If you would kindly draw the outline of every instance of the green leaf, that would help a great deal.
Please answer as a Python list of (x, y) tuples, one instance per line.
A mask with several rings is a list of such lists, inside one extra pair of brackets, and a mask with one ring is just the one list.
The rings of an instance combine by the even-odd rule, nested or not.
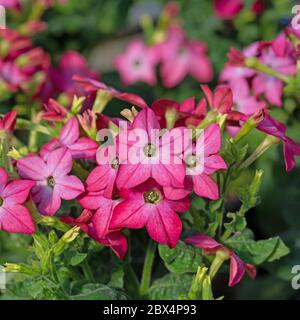
[(259, 265), (265, 262), (271, 262), (280, 258), (286, 255), (290, 252), (289, 248), (283, 242), (280, 237), (268, 238), (270, 239), (256, 241), (242, 234), (231, 237), (224, 244), (235, 251), (241, 258), (247, 262), (255, 265)]
[(171, 273), (161, 278), (156, 280), (150, 288), (148, 292), (148, 295), (151, 300), (178, 300), (180, 296), (187, 296), (190, 288), (193, 277), (191, 274), (173, 274)]
[(238, 212), (233, 213), (231, 212), (228, 213), (226, 217), (230, 219), (230, 222), (224, 224), (224, 226), (229, 233), (242, 232), (246, 228), (247, 224), (245, 217), (246, 212), (254, 207), (258, 205), (260, 201), (259, 190), (260, 192), (261, 180), (263, 171), (257, 170), (253, 179), (250, 185), (244, 187), (239, 190), (238, 194), (240, 201), (241, 199), (242, 204)]
[(159, 252), (160, 256), (163, 260), (167, 269), (171, 272), (180, 274), (188, 272), (194, 273), (197, 272), (198, 266), (202, 264), (202, 250), (193, 246), (188, 245), (181, 241), (180, 240), (175, 248), (171, 249), (167, 246), (163, 245), (159, 245)]
[(238, 169), (241, 164), (244, 160), (247, 154), (248, 149), (248, 145), (243, 145), (245, 146), (241, 147), (238, 145), (229, 140), (227, 140), (226, 144), (221, 153), (225, 161), (230, 169), (231, 175), (231, 179), (233, 179), (237, 178), (240, 174)]
[(110, 287), (122, 289), (124, 288), (124, 277), (125, 275), (124, 270), (122, 266), (119, 266), (117, 269), (112, 271), (111, 278), (110, 282), (108, 284)]
[(108, 286), (101, 284), (87, 284), (82, 287), (81, 292), (80, 294), (75, 295), (71, 296), (71, 300), (127, 300), (125, 294), (113, 289)]
[(76, 252), (75, 255), (72, 256), (70, 260), (70, 264), (73, 266), (77, 266), (78, 265), (84, 261), (86, 259), (87, 255), (86, 253), (82, 253)]
[(257, 170), (253, 179), (250, 185), (240, 189), (238, 193), (239, 199), (241, 200), (242, 204), (242, 205), (239, 211), (240, 214), (244, 214), (250, 209), (258, 205), (260, 201), (259, 193), (260, 189), (263, 172), (262, 170)]

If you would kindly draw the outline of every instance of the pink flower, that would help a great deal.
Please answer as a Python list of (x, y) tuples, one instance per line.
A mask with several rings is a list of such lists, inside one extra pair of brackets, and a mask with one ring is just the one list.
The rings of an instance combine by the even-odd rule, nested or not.
[(237, 81), (235, 85), (231, 87), (233, 92), (233, 98), (235, 109), (236, 110), (246, 115), (252, 115), (256, 112), (266, 107), (265, 103), (261, 100), (260, 100), (255, 96), (251, 95), (250, 89), (248, 84), (247, 82), (243, 82)]
[(84, 187), (81, 181), (77, 177), (68, 175), (72, 168), (72, 157), (70, 151), (66, 148), (60, 148), (49, 153), (47, 159), (45, 160), (37, 156), (28, 156), (18, 161), (17, 164), (18, 172), (22, 178), (36, 181), (36, 185), (32, 190), (32, 196), (33, 200), (38, 206), (40, 213), (53, 216), (59, 209), (61, 205), (61, 199), (66, 200), (70, 200), (74, 199), (84, 191)]
[(220, 82), (227, 82), (231, 88), (236, 85), (240, 83), (244, 86), (248, 85), (247, 80), (255, 75), (255, 71), (251, 69), (244, 66), (246, 58), (254, 56), (257, 54), (259, 43), (255, 42), (244, 49), (243, 52), (240, 52), (234, 48), (231, 48), (228, 54), (229, 62), (225, 66), (220, 76)]
[[(257, 95), (264, 94), (267, 100), (272, 104), (280, 107), (282, 104), (281, 96), (282, 96), (283, 85), (282, 81), (270, 76), (265, 74), (260, 73), (255, 76), (253, 80), (252, 86), (253, 90)], [(275, 70), (278, 71), (284, 75), (292, 75), (296, 74), (296, 65), (295, 60), (288, 55), (282, 57), (277, 55), (274, 51), (272, 47), (268, 47), (263, 50), (260, 58), (261, 62), (269, 66)]]
[[(149, 107), (139, 112), (132, 124), (131, 130), (125, 133), (126, 137), (124, 143), (120, 137), (120, 153), (124, 147), (128, 150), (127, 157), (128, 161), (120, 166), (117, 178), (117, 185), (119, 189), (126, 189), (134, 187), (144, 182), (151, 177), (162, 186), (182, 187), (185, 175), (184, 166), (181, 159), (174, 153), (174, 148), (170, 140), (168, 143), (166, 137), (171, 136), (174, 129), (169, 131), (159, 138), (157, 134), (160, 130), (160, 125), (153, 111)], [(142, 129), (144, 134), (142, 137), (137, 136), (134, 130)], [(137, 155), (136, 164), (131, 161), (131, 155)], [(136, 141), (129, 141), (130, 135), (132, 140), (136, 139)], [(164, 161), (166, 157), (170, 157), (168, 161)], [(179, 139), (183, 138), (179, 135)]]
[(7, 113), (2, 117), (0, 117), (0, 133), (4, 131), (4, 132), (9, 133), (13, 132), (15, 127), (17, 114), (15, 111), (12, 111)]
[(291, 171), (295, 165), (295, 156), (300, 156), (300, 146), (293, 140), (286, 136), (286, 129), (285, 125), (274, 118), (268, 114), (265, 114), (264, 120), (259, 123), (257, 129), (265, 133), (275, 137), (281, 140), (283, 144), (284, 150), (285, 167), (287, 172)]
[[(235, 17), (241, 10), (243, 8), (244, 4), (245, 1), (239, 0), (214, 0), (214, 7), (215, 13), (219, 18), (224, 19), (231, 19)], [(254, 0), (252, 4), (251, 9), (253, 13), (258, 14), (259, 14), (263, 12), (265, 8), (263, 0)]]
[(39, 93), (39, 95), (43, 101), (43, 102), (47, 102), (49, 98), (52, 98), (61, 93), (67, 94), (71, 104), (73, 97), (73, 95), (84, 96), (82, 88), (77, 82), (73, 81), (73, 77), (76, 75), (80, 77), (86, 77), (91, 78), (95, 80), (99, 80), (99, 74), (93, 70), (89, 69), (86, 59), (82, 55), (75, 51), (68, 51), (62, 55), (59, 65), (56, 69), (52, 66), (48, 69), (47, 80), (44, 84)]
[(134, 83), (139, 81), (143, 81), (151, 85), (155, 85), (157, 80), (156, 79), (156, 65), (158, 61), (158, 56), (155, 47), (151, 47), (147, 48), (142, 41), (137, 39), (130, 42), (125, 52), (117, 57), (115, 60), (115, 66), (119, 73), (120, 73), (122, 82), (126, 85), (130, 85)]
[(19, 10), (21, 7), (20, 1), (18, 0), (0, 0), (0, 5), (1, 5), (8, 9), (14, 9)]
[(194, 97), (190, 97), (192, 98), (188, 98), (181, 103), (177, 102), (173, 100), (165, 99), (161, 99), (157, 100), (152, 104), (152, 108), (156, 115), (162, 128), (167, 126), (166, 119), (167, 114), (171, 112), (175, 112), (175, 127), (183, 125), (184, 126), (192, 125), (196, 126), (203, 119), (205, 115), (205, 111), (203, 108), (203, 103), (201, 100), (197, 105)]
[(4, 62), (0, 60), (0, 80), (5, 81), (3, 82), (7, 84), (9, 90), (13, 92), (20, 88), (22, 84), (23, 83), (28, 80), (30, 80), (28, 78), (21, 70), (16, 64), (10, 61), (6, 61)]
[(89, 93), (91, 93), (95, 92), (99, 90), (102, 90), (106, 92), (111, 95), (112, 98), (115, 98), (119, 100), (124, 101), (139, 107), (142, 108), (147, 108), (148, 106), (144, 99), (132, 93), (122, 92), (120, 92), (113, 88), (108, 86), (101, 82), (88, 78), (76, 76), (75, 77), (74, 75), (73, 80), (79, 83), (82, 88)]
[(62, 121), (66, 118), (68, 111), (61, 105), (56, 101), (53, 99), (49, 99), (48, 103), (43, 105), (43, 110), (41, 113), (42, 119), (47, 120), (45, 121), (55, 122)]
[(80, 137), (79, 123), (76, 117), (72, 117), (61, 130), (60, 135), (58, 139), (54, 138), (48, 143), (43, 146), (40, 151), (40, 155), (46, 160), (50, 152), (58, 148), (63, 147), (68, 148), (72, 155), (73, 159), (94, 159), (98, 148), (98, 144), (94, 141), (87, 137)]
[(27, 199), (31, 189), (35, 184), (33, 181), (21, 180), (16, 180), (9, 182), (8, 181), (9, 178), (7, 173), (4, 169), (0, 167), (0, 229), (8, 232), (17, 233), (31, 234), (35, 232), (35, 227), (30, 213), (26, 207), (23, 204)]
[(235, 285), (240, 282), (246, 271), (253, 280), (256, 276), (256, 268), (252, 265), (246, 263), (237, 256), (234, 252), (223, 245), (219, 243), (212, 238), (206, 235), (202, 234), (198, 234), (193, 236), (187, 237), (185, 240), (186, 243), (203, 249), (206, 255), (212, 255), (221, 250), (228, 254), (230, 258), (230, 269), (229, 286), (231, 287)]
[(231, 19), (238, 14), (241, 10), (243, 6), (243, 1), (241, 0), (214, 0), (214, 6), (215, 14), (219, 17), (223, 19)]
[(73, 94), (78, 94), (80, 91), (80, 89), (72, 79), (74, 75), (85, 77), (89, 77), (96, 80), (99, 78), (99, 75), (95, 72), (89, 69), (86, 60), (82, 55), (75, 51), (68, 51), (62, 55), (58, 69), (56, 69), (53, 75), (53, 80), (58, 91), (61, 92)]
[(152, 180), (150, 180), (136, 188), (126, 190), (122, 190), (120, 194), (125, 200), (116, 206), (111, 221), (111, 228), (123, 228), (139, 229), (145, 227), (151, 238), (161, 244), (165, 244), (171, 247), (175, 247), (180, 237), (182, 228), (182, 224), (180, 219), (176, 212), (185, 212), (188, 208), (190, 203), (188, 197), (178, 201), (167, 200), (161, 187)]
[(218, 86), (213, 93), (207, 85), (201, 85), (202, 90), (210, 107), (212, 111), (217, 111), (223, 114), (230, 113), (232, 109), (233, 103), (233, 96), (232, 91), (228, 86), (222, 85)]
[(112, 211), (115, 205), (112, 200), (106, 199), (102, 199), (105, 201), (101, 203), (101, 208), (105, 208), (102, 213), (98, 209), (95, 214), (92, 211), (85, 209), (79, 217), (75, 219), (69, 216), (60, 218), (65, 223), (74, 226), (76, 225), (81, 227), (81, 229), (97, 242), (101, 244), (111, 248), (118, 257), (122, 260), (124, 259), (127, 251), (128, 246), (126, 236), (118, 230), (113, 230), (109, 229), (109, 227)]
[(91, 211), (95, 212), (92, 216), (87, 233), (95, 240), (107, 246), (112, 248), (112, 249), (120, 259), (124, 259), (127, 249), (127, 242), (126, 238), (122, 232), (120, 227), (114, 228), (111, 225), (111, 221), (113, 213), (115, 208), (122, 200), (113, 200), (110, 198), (105, 197), (105, 190), (97, 191), (101, 189), (101, 185), (97, 185), (95, 184), (89, 189), (79, 198), (79, 202), (82, 207), (86, 209), (86, 211)]
[(199, 158), (199, 155), (196, 155), (196, 147), (194, 147), (191, 154), (187, 154), (185, 159), (186, 167), (186, 176), (184, 185), (184, 189), (175, 189), (171, 187), (165, 187), (164, 190), (166, 196), (170, 199), (177, 200), (193, 191), (198, 195), (213, 200), (217, 200), (219, 197), (219, 193), (217, 183), (209, 176), (217, 171), (227, 169), (227, 166), (222, 157), (218, 153), (221, 147), (221, 131), (219, 125), (215, 124), (212, 124), (201, 133), (197, 140), (197, 149), (205, 153), (203, 158)]
[(115, 189), (115, 184), (117, 176), (119, 170), (120, 162), (121, 161), (117, 155), (113, 158), (110, 159), (108, 163), (101, 163), (101, 155), (109, 152), (114, 148), (109, 146), (107, 147), (101, 147), (97, 153), (97, 158), (96, 156), (98, 166), (94, 169), (91, 172), (87, 178), (86, 183), (86, 188), (88, 192), (94, 192), (101, 191), (106, 198), (112, 198), (114, 189)]
[(187, 39), (182, 29), (175, 27), (170, 28), (168, 37), (166, 42), (160, 45), (161, 57), (162, 62), (161, 69), (161, 75), (164, 86), (168, 88), (178, 85), (187, 75), (191, 75), (195, 79), (200, 82), (208, 82), (212, 80), (213, 74), (212, 65), (207, 55), (207, 48), (201, 41), (192, 41)]

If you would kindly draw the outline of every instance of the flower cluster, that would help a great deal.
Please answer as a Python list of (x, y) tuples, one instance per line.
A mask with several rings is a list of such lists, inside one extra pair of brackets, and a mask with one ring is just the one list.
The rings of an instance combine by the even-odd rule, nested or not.
[(0, 81), (2, 96), (5, 96), (5, 93), (14, 92), (21, 90), (32, 96), (37, 93), (42, 84), (45, 79), (45, 71), (48, 70), (50, 63), (50, 58), (46, 52), (42, 49), (37, 47), (34, 47), (30, 38), (22, 35), (17, 31), (10, 29), (5, 29), (0, 32), (1, 53), (0, 62)]
[[(242, 113), (246, 115), (248, 119), (252, 117), (256, 123), (257, 129), (274, 137), (283, 142), (286, 170), (289, 171), (295, 166), (294, 156), (299, 154), (299, 146), (291, 139), (286, 134), (286, 125), (270, 115), (273, 106), (281, 108), (283, 105), (282, 97), (284, 87), (292, 86), (293, 78), (297, 72), (297, 63), (299, 36), (291, 27), (287, 27), (284, 31), (279, 34), (273, 41), (267, 41), (255, 42), (241, 52), (233, 48), (228, 54), (229, 60), (220, 76), (220, 82), (230, 86), (233, 93), (234, 110)], [(235, 136), (243, 125), (245, 119), (240, 119), (240, 123), (229, 128), (231, 135)]]
[[(39, 242), (40, 226), (55, 227), (47, 236), (46, 253), (38, 253), (42, 268), (49, 264), (50, 258), (58, 256), (82, 231), (84, 239), (91, 239), (112, 250), (119, 259), (124, 260), (128, 250), (128, 234), (135, 234), (131, 230), (144, 229), (151, 239), (145, 263), (151, 262), (154, 242), (160, 244), (160, 253), (185, 246), (194, 258), (199, 252), (210, 262), (210, 268), (198, 269), (190, 291), (205, 286), (211, 288), (211, 281), (225, 261), (230, 260), (229, 287), (237, 284), (247, 272), (252, 279), (257, 275), (255, 266), (265, 261), (278, 258), (289, 252), (284, 244), (272, 237), (270, 245), (260, 246), (248, 232), (245, 214), (258, 203), (261, 172), (256, 173), (253, 181), (239, 198), (242, 204), (238, 212), (226, 212), (228, 185), (266, 151), (272, 145), (282, 142), (286, 171), (295, 168), (295, 156), (300, 156), (300, 146), (287, 135), (287, 125), (276, 119), (271, 111), (282, 107), (284, 94), (289, 92), (295, 95), (300, 82), (297, 70), (300, 40), (299, 34), (288, 27), (272, 41), (255, 42), (242, 51), (231, 49), (228, 55), (229, 60), (220, 76), (219, 84), (213, 91), (205, 83), (212, 80), (213, 71), (206, 47), (201, 41), (188, 39), (178, 19), (178, 6), (169, 3), (160, 18), (157, 29), (149, 33), (147, 19), (143, 23), (147, 40), (134, 39), (125, 52), (115, 59), (115, 65), (125, 86), (142, 80), (153, 87), (157, 82), (156, 67), (160, 66), (160, 77), (165, 88), (177, 87), (188, 74), (198, 81), (200, 101), (191, 96), (180, 102), (164, 98), (149, 103), (137, 94), (122, 92), (101, 82), (99, 73), (90, 69), (85, 58), (77, 52), (69, 51), (61, 55), (58, 65), (53, 65), (50, 56), (43, 49), (34, 47), (30, 35), (43, 27), (41, 21), (29, 21), (17, 31), (8, 28), (0, 32), (0, 92), (5, 100), (16, 104), (12, 111), (0, 116), (0, 230), (13, 233), (34, 234), (34, 245)], [(238, 14), (243, 7), (243, 1), (216, 1), (214, 5), (217, 15), (227, 20)], [(262, 143), (247, 157), (246, 145), (241, 146), (240, 141), (256, 129), (264, 135)], [(130, 106), (114, 118), (103, 113), (112, 98)], [(21, 11), (24, 5), (19, 1), (0, 1), (0, 3), (15, 11)], [(265, 257), (253, 257), (258, 249), (273, 250)], [(247, 248), (233, 244), (233, 238), (241, 236)], [(261, 1), (252, 1), (252, 11), (262, 11)], [(42, 0), (37, 2), (45, 9), (55, 2)], [(186, 267), (189, 273), (197, 271), (198, 261), (195, 269), (194, 263)], [(59, 240), (56, 231), (65, 233)], [(176, 267), (165, 264), (173, 272)], [(140, 296), (144, 295), (142, 282)], [(251, 246), (251, 254), (246, 253)], [(20, 99), (15, 93), (23, 95)]]
[(160, 68), (160, 76), (164, 87), (171, 88), (176, 86), (183, 81), (188, 74), (200, 82), (211, 82), (213, 75), (213, 70), (211, 62), (207, 54), (207, 48), (205, 44), (198, 40), (192, 40), (188, 38), (181, 26), (175, 18), (174, 12), (167, 6), (163, 15), (164, 19), (170, 20), (166, 29), (157, 31), (158, 35), (161, 33), (165, 35), (157, 38), (155, 34), (153, 36), (154, 40), (147, 43), (140, 39), (132, 40), (125, 51), (115, 59), (115, 66), (121, 77), (122, 82), (126, 85), (130, 85), (138, 81), (142, 81), (152, 86), (157, 83), (156, 69), (159, 64)]

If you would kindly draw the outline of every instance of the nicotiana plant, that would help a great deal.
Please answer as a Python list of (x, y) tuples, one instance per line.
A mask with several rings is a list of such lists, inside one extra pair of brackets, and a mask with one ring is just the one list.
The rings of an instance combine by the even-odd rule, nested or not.
[[(270, 263), (288, 254), (289, 250), (280, 237), (258, 240), (247, 224), (247, 213), (260, 203), (260, 188), (264, 172), (258, 168), (254, 173), (249, 184), (235, 191), (240, 201), (239, 209), (229, 210), (227, 203), (228, 190), (240, 176), (272, 146), (282, 144), (286, 171), (291, 171), (295, 165), (295, 156), (300, 155), (300, 146), (287, 135), (287, 126), (273, 116), (273, 109), (284, 107), (286, 97), (298, 99), (300, 35), (288, 26), (272, 41), (255, 43), (241, 51), (233, 48), (229, 53), (229, 60), (220, 77), (220, 84), (212, 91), (208, 85), (201, 84), (203, 96), (198, 102), (193, 96), (182, 102), (165, 99), (158, 99), (149, 104), (139, 95), (114, 89), (99, 80), (99, 74), (89, 69), (83, 57), (74, 51), (64, 54), (58, 67), (52, 66), (50, 57), (40, 48), (34, 48), (29, 36), (19, 31), (9, 29), (1, 31), (0, 48), (0, 80), (2, 99), (16, 104), (15, 109), (2, 115), (0, 122), (1, 157), (0, 180), (0, 231), (32, 235), (28, 244), (31, 254), (26, 263), (5, 263), (6, 273), (16, 273), (8, 289), (17, 296), (38, 299), (157, 299), (211, 300), (224, 298), (214, 295), (214, 282), (219, 274), (225, 273), (230, 287), (239, 283), (246, 273), (254, 280), (258, 267)], [(188, 39), (176, 19), (176, 7), (168, 6), (161, 18), (160, 25), (152, 30), (146, 27), (147, 42), (134, 41), (116, 61), (116, 66), (125, 85), (142, 80), (154, 86), (156, 79), (156, 67), (159, 63), (163, 85), (168, 88), (178, 85), (188, 73), (201, 83), (211, 81), (212, 69), (204, 44)], [(248, 151), (247, 136), (259, 130), (264, 138), (253, 152)], [(119, 117), (108, 117), (104, 112), (113, 98), (124, 108)], [(165, 267), (154, 280), (152, 275), (158, 259)], [(134, 253), (135, 241), (141, 241), (143, 257)]]

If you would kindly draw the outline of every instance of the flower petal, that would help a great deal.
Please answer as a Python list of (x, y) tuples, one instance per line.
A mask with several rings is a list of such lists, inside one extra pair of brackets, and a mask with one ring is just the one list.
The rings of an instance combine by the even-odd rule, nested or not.
[(8, 173), (6, 172), (4, 168), (0, 167), (0, 194), (6, 185), (8, 181)]
[(14, 180), (9, 183), (5, 188), (2, 193), (2, 196), (5, 198), (5, 202), (11, 204), (21, 204), (25, 202), (30, 192), (32, 187), (36, 185), (34, 181), (24, 180)]
[(113, 229), (122, 228), (126, 228), (139, 229), (144, 227), (149, 217), (149, 213), (146, 209), (146, 205), (143, 201), (131, 200), (125, 200), (116, 206), (111, 221), (110, 227)]
[(105, 200), (103, 193), (103, 191), (99, 191), (97, 192), (88, 192), (82, 195), (78, 200), (81, 206), (86, 209), (93, 210), (97, 210), (99, 207), (102, 201)]
[(61, 205), (61, 199), (58, 193), (53, 191), (55, 190), (47, 186), (36, 186), (38, 187), (34, 187), (32, 191), (33, 201), (38, 204), (38, 209), (41, 214), (53, 216), (59, 209)]
[(25, 179), (38, 180), (44, 180), (46, 176), (47, 170), (46, 164), (44, 162), (40, 157), (36, 156), (28, 156), (24, 158), (17, 161), (17, 168), (19, 173), (21, 177)]
[(66, 200), (70, 200), (74, 199), (84, 192), (84, 186), (83, 184), (78, 177), (74, 176), (64, 176), (66, 177), (59, 178), (55, 177), (55, 191), (59, 194), (62, 199)]
[(198, 195), (212, 200), (216, 200), (219, 199), (219, 192), (218, 187), (214, 180), (212, 178), (205, 174), (201, 174), (196, 176), (192, 176), (193, 181), (194, 185), (194, 192)]
[(119, 189), (123, 189), (121, 188), (128, 189), (134, 187), (144, 182), (150, 178), (151, 174), (151, 165), (139, 163), (137, 164), (123, 164), (120, 166), (116, 182)]
[(161, 203), (158, 205), (153, 207), (157, 210), (153, 210), (153, 212), (149, 218), (146, 224), (146, 228), (151, 238), (161, 244), (165, 244), (172, 248), (176, 247), (176, 245), (180, 237), (182, 229), (182, 223), (179, 217), (170, 207), (167, 203)]
[(78, 121), (76, 117), (72, 117), (65, 125), (61, 131), (60, 134), (60, 139), (59, 139), (62, 144), (66, 146), (69, 146), (76, 142), (79, 137), (80, 134), (79, 129), (79, 125)]
[(231, 287), (240, 282), (245, 272), (245, 268), (244, 263), (237, 255), (233, 253), (230, 257), (230, 271), (229, 286)]
[(222, 248), (224, 246), (223, 245), (219, 243), (211, 237), (204, 234), (195, 234), (197, 235), (190, 236), (185, 239), (185, 242), (194, 246), (204, 249), (205, 251), (212, 252), (212, 253)]
[(9, 232), (18, 233), (31, 234), (35, 232), (35, 227), (31, 216), (27, 208), (21, 205), (18, 204), (11, 206), (0, 207), (0, 229)]
[(54, 175), (52, 176), (56, 178), (58, 178), (66, 175), (71, 171), (73, 162), (72, 161), (72, 157), (70, 151), (66, 148), (60, 148), (58, 149), (53, 151), (49, 153), (47, 160), (47, 172), (48, 176)]
[(68, 148), (71, 152), (73, 159), (94, 159), (96, 155), (97, 150), (99, 146), (96, 142), (91, 139), (86, 137), (81, 137), (83, 138), (80, 138), (74, 143), (68, 146)]

